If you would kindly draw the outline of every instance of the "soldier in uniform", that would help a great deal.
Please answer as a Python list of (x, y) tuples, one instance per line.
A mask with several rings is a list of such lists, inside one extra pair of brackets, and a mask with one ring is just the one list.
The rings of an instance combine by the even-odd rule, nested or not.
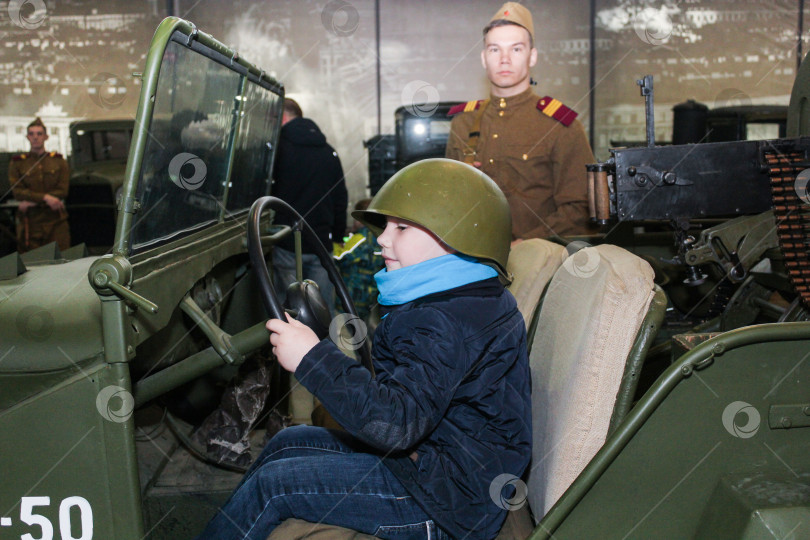
[(27, 136), (31, 149), (30, 153), (13, 156), (9, 164), (9, 180), (14, 198), (20, 203), (17, 212), (17, 249), (22, 253), (52, 242), (57, 242), (59, 249), (64, 250), (70, 247), (70, 234), (64, 200), (68, 193), (69, 181), (69, 167), (62, 155), (56, 152), (46, 152), (44, 146), (48, 137), (46, 128), (39, 117), (27, 126)]
[(452, 108), (449, 113), (454, 116), (445, 156), (476, 166), (496, 181), (507, 197), (512, 212), (513, 244), (527, 238), (586, 234), (590, 233), (588, 221), (586, 165), (595, 161), (582, 124), (576, 120), (577, 113), (551, 97), (538, 97), (530, 88), (530, 68), (535, 65), (537, 58), (532, 17), (525, 7), (515, 2), (508, 2), (503, 5), (484, 29), (484, 49), (480, 57), (490, 82), (490, 99), (470, 102)]

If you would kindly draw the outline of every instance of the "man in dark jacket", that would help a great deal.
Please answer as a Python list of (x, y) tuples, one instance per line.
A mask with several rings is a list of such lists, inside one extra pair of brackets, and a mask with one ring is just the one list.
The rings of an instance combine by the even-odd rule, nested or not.
[[(312, 120), (303, 117), (301, 108), (293, 99), (285, 98), (281, 132), (274, 170), (273, 194), (291, 205), (311, 226), (330, 255), (333, 241), (341, 242), (346, 227), (347, 193), (341, 164), (336, 152), (326, 141), (326, 137)], [(303, 261), (303, 277), (317, 282), (327, 306), (334, 305), (334, 289), (316, 254), (316, 247), (304, 236), (302, 245)], [(295, 279), (294, 238), (290, 237), (273, 251), (274, 270), (277, 276), (277, 284), (283, 290)], [(293, 225), (296, 219), (289, 215), (279, 213), (275, 223)]]

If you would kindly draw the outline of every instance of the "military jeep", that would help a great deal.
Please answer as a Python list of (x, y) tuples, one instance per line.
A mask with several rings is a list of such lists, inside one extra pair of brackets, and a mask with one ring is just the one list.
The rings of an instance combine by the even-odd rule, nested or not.
[[(191, 437), (223, 386), (251, 356), (266, 356), (266, 318), (282, 316), (263, 252), (285, 234), (309, 234), (306, 224), (298, 231), (272, 228), (272, 211), (287, 211), (268, 195), (284, 92), (280, 83), (189, 22), (169, 17), (158, 27), (149, 50), (117, 214), (112, 254), (86, 257), (83, 251), (41, 248), (35, 263), (14, 254), (0, 259), (0, 513), (0, 535), (27, 539), (93, 539), (190, 538), (199, 532), (239, 481), (238, 467), (213, 465)], [(523, 478), (493, 479), (491, 501), (509, 511), (500, 538), (807, 538), (810, 513), (810, 362), (810, 322), (780, 322), (690, 334), (672, 340), (670, 362), (642, 396), (639, 385), (645, 362), (669, 305), (646, 261), (614, 245), (567, 247), (537, 239), (517, 244), (510, 256), (511, 288), (526, 321), (531, 343), (535, 446), (531, 471)], [(360, 538), (354, 531), (287, 520), (272, 538)], [(300, 318), (312, 317), (309, 284), (292, 284), (305, 300), (292, 309)], [(344, 288), (341, 295), (346, 311), (354, 312)], [(272, 387), (272, 403), (285, 389)], [(797, 100), (804, 116), (807, 101)], [(337, 271), (327, 268), (338, 286)]]
[[(169, 17), (157, 28), (146, 61), (140, 102), (129, 145), (129, 127), (113, 131), (128, 140), (128, 157), (109, 255), (85, 257), (81, 249), (59, 253), (52, 245), (40, 249), (35, 263), (12, 254), (0, 261), (0, 448), (3, 488), (0, 492), (1, 535), (26, 538), (141, 538), (154, 527), (145, 503), (156, 471), (166, 465), (160, 460), (172, 450), (141, 430), (140, 411), (154, 400), (220, 366), (236, 366), (267, 342), (263, 309), (254, 292), (256, 286), (247, 251), (248, 210), (255, 200), (268, 194), (284, 94), (281, 84), (190, 23)], [(107, 163), (118, 167), (127, 156), (114, 152), (119, 146), (102, 139), (114, 132), (96, 125), (74, 125), (75, 147), (99, 150)], [(111, 210), (115, 185), (106, 178), (102, 182), (106, 190), (103, 210)], [(270, 223), (269, 213), (256, 217), (261, 228)], [(183, 538), (183, 531), (174, 530), (163, 537)]]

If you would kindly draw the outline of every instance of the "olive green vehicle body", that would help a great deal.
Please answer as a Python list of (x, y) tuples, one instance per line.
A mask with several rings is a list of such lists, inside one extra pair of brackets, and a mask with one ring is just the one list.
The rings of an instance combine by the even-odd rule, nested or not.
[[(47, 529), (78, 538), (139, 539), (145, 535), (132, 406), (185, 383), (229, 361), (235, 363), (267, 342), (260, 303), (234, 276), (247, 268), (245, 224), (248, 207), (228, 209), (228, 189), (236, 197), (236, 184), (247, 179), (235, 177), (239, 138), (249, 128), (239, 123), (251, 117), (239, 97), (258, 92), (267, 93), (265, 114), (272, 129), (262, 135), (272, 151), (280, 129), (283, 87), (237, 54), (184, 20), (168, 18), (158, 27), (149, 50), (118, 214), (112, 255), (83, 258), (81, 248), (58, 254), (51, 245), (21, 260), (16, 254), (3, 258), (0, 285), (0, 465), (3, 488), (0, 492), (4, 534), (47, 536)], [(134, 247), (130, 233), (149, 216), (138, 217), (138, 181), (145, 179), (142, 166), (156, 120), (153, 116), (164, 54), (168, 48), (196, 48), (204, 62), (217, 63), (237, 80), (236, 97), (225, 131), (231, 135), (219, 158), (223, 175), (209, 180), (225, 186), (217, 216), (173, 235), (159, 235)], [(176, 347), (183, 349), (184, 324), (178, 306), (196, 282), (207, 276), (215, 276), (227, 293), (221, 320), (223, 330), (209, 333), (215, 345), (178, 359), (170, 352)], [(258, 197), (268, 194), (272, 152), (260, 166), (267, 180), (252, 188)], [(120, 285), (116, 294), (106, 285), (115, 279)]]
[[(810, 399), (808, 388), (810, 344), (810, 322), (750, 326), (717, 335), (692, 335), (688, 352), (678, 357), (628, 414), (573, 484), (543, 519), (530, 538), (703, 538), (707, 539), (808, 538), (810, 509)], [(753, 406), (746, 424), (733, 423), (734, 413)]]
[[(171, 17), (159, 25), (149, 51), (120, 202), (112, 255), (84, 257), (80, 249), (48, 257), (41, 251), (21, 260), (15, 255), (0, 260), (0, 536), (122, 539), (192, 537), (234, 486), (179, 490), (152, 501), (147, 489), (166, 461), (163, 447), (153, 452), (156, 463), (145, 461), (136, 448), (140, 435), (131, 411), (222, 366), (235, 365), (266, 343), (265, 316), (248, 271), (244, 201), (228, 209), (228, 190), (238, 188), (239, 143), (245, 102), (226, 103), (230, 138), (216, 158), (221, 165), (210, 177), (223, 187), (223, 207), (203, 221), (174, 231), (169, 226), (175, 206), (144, 205), (153, 194), (144, 190), (145, 168), (160, 156), (150, 155), (152, 134), (161, 120), (159, 78), (167, 47), (197, 48), (210, 60), (241, 74), (239, 96), (252, 84), (275, 96), (270, 101), (269, 159), (257, 168), (268, 175), (280, 125), (282, 87), (223, 45), (185, 21)], [(755, 325), (723, 333), (685, 337), (672, 346), (672, 363), (613, 429), (602, 449), (531, 534), (530, 538), (763, 538), (810, 537), (810, 361), (810, 322)], [(225, 292), (217, 324), (188, 294), (204, 279), (215, 279)], [(759, 417), (755, 426), (724, 422), (728, 407), (741, 402), (750, 418)], [(196, 349), (186, 341), (194, 325), (201, 327), (210, 346)], [(143, 228), (162, 234), (143, 236)]]

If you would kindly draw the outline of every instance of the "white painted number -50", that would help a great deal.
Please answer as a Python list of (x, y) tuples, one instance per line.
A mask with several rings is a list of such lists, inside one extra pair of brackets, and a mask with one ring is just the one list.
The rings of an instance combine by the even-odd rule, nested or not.
[[(91, 506), (85, 498), (78, 496), (71, 496), (62, 500), (59, 507), (58, 523), (61, 540), (93, 540), (93, 515)], [(28, 533), (21, 535), (20, 540), (54, 540), (54, 527), (52, 522), (44, 515), (37, 513), (37, 507), (45, 507), (50, 506), (50, 497), (22, 497), (20, 507), (20, 520), (27, 525), (41, 528), (38, 536)], [(71, 507), (77, 507), (80, 520), (79, 536), (73, 536), (71, 513)], [(10, 525), (10, 518), (4, 518), (3, 526)]]

